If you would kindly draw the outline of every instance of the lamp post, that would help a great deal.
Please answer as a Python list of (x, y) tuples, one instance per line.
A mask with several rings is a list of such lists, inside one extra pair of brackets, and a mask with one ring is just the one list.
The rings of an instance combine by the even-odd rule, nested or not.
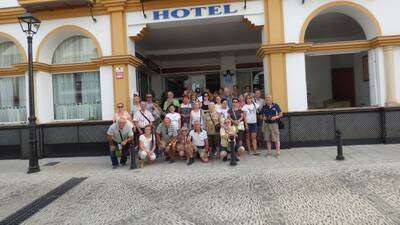
[(20, 25), (23, 31), (27, 35), (28, 51), (28, 66), (29, 88), (29, 115), (28, 119), (29, 123), (29, 133), (30, 155), (28, 173), (35, 173), (40, 171), (37, 153), (37, 148), (36, 125), (37, 127), (36, 121), (35, 110), (34, 93), (33, 70), (32, 42), (34, 36), (37, 32), (40, 26), (41, 21), (33, 16), (31, 13), (25, 13), (20, 17), (18, 17)]

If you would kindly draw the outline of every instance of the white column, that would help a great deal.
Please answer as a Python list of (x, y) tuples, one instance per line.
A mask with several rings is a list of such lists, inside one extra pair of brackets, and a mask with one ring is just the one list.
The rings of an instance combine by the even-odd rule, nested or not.
[[(265, 94), (269, 94), (270, 90), (269, 85), (270, 74), (269, 73), (269, 61), (268, 56), (265, 56), (263, 59), (263, 64), (264, 82), (264, 86)], [(266, 29), (265, 26), (264, 26), (261, 32), (262, 38), (262, 44), (267, 44), (267, 41), (266, 32), (263, 30)]]
[(265, 56), (263, 59), (263, 65), (264, 81), (264, 85), (265, 95), (269, 94), (270, 93), (269, 80), (270, 76), (269, 71), (269, 61), (268, 56)]
[(385, 104), (386, 106), (390, 106), (397, 105), (398, 103), (396, 97), (396, 87), (395, 74), (394, 53), (394, 47), (392, 46), (385, 46), (384, 48), (383, 46), (384, 58), (385, 76), (385, 80), (386, 88), (385, 86), (386, 92), (386, 99)]
[[(54, 121), (54, 111), (53, 98), (52, 75), (47, 72), (40, 71), (35, 73), (35, 99), (36, 113), (37, 119), (39, 123), (46, 123)], [(27, 106), (29, 105), (27, 101)]]
[(130, 100), (132, 105), (133, 103), (133, 94), (135, 93), (139, 93), (137, 82), (137, 79), (136, 68), (130, 65), (128, 65), (129, 79), (129, 86)]
[(383, 49), (381, 48), (376, 48), (368, 51), (369, 71), (370, 98), (371, 106), (384, 106), (385, 100), (385, 78), (384, 73), (385, 75), (384, 64)]
[(111, 66), (104, 66), (100, 67), (100, 85), (101, 91), (102, 113), (102, 120), (111, 120), (114, 114), (114, 98), (113, 77), (113, 67)]
[(305, 53), (287, 53), (286, 56), (286, 67), (287, 81), (288, 107), (288, 111), (304, 111), (308, 109), (307, 94), (306, 76), (305, 57)]
[(400, 102), (400, 46), (396, 46), (398, 47), (395, 47), (394, 55), (395, 71), (395, 81), (396, 89), (395, 87), (396, 92), (397, 102)]

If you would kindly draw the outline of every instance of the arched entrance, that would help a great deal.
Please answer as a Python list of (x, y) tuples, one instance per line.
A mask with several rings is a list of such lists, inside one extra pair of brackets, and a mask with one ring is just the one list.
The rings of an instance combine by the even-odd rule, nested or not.
[[(308, 103), (309, 109), (371, 106), (371, 101), (370, 94), (372, 85), (369, 79), (368, 56), (368, 49), (359, 49), (361, 50), (343, 51), (325, 51), (306, 54), (306, 71)], [(323, 43), (328, 46), (340, 42), (346, 42), (351, 41), (355, 42), (367, 40), (375, 37), (380, 34), (380, 29), (376, 25), (376, 20), (362, 8), (343, 2), (337, 5), (324, 6), (317, 10), (309, 17), (303, 30), (301, 38), (307, 43)]]

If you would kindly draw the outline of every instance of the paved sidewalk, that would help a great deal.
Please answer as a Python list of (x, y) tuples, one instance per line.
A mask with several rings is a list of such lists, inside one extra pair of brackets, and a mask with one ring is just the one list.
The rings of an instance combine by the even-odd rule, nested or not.
[[(44, 159), (40, 160), (42, 172), (30, 175), (26, 174), (27, 160), (12, 160), (0, 161), (0, 221), (4, 218), (73, 177), (89, 177), (85, 181), (65, 194), (29, 219), (24, 224), (184, 224), (350, 224), (400, 224), (400, 145), (367, 145), (363, 146), (344, 146), (346, 160), (341, 162), (335, 161), (336, 151), (334, 147), (284, 149), (280, 158), (266, 157), (265, 150), (261, 156), (244, 156), (237, 167), (230, 167), (228, 163), (213, 161), (207, 164), (197, 162), (189, 167), (184, 162), (168, 163), (159, 163), (132, 171), (125, 166), (112, 171), (108, 157)], [(61, 161), (58, 165), (46, 167), (42, 165), (54, 161)]]

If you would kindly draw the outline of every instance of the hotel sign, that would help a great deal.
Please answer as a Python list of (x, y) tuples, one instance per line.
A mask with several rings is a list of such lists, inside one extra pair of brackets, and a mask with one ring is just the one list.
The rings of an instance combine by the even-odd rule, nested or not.
[(237, 14), (239, 10), (233, 8), (231, 4), (226, 4), (222, 5), (213, 5), (205, 7), (203, 6), (186, 8), (170, 9), (158, 10), (152, 11), (153, 20), (156, 21), (169, 20), (182, 19), (190, 17), (191, 18), (211, 17), (218, 16), (224, 16), (233, 15)]

